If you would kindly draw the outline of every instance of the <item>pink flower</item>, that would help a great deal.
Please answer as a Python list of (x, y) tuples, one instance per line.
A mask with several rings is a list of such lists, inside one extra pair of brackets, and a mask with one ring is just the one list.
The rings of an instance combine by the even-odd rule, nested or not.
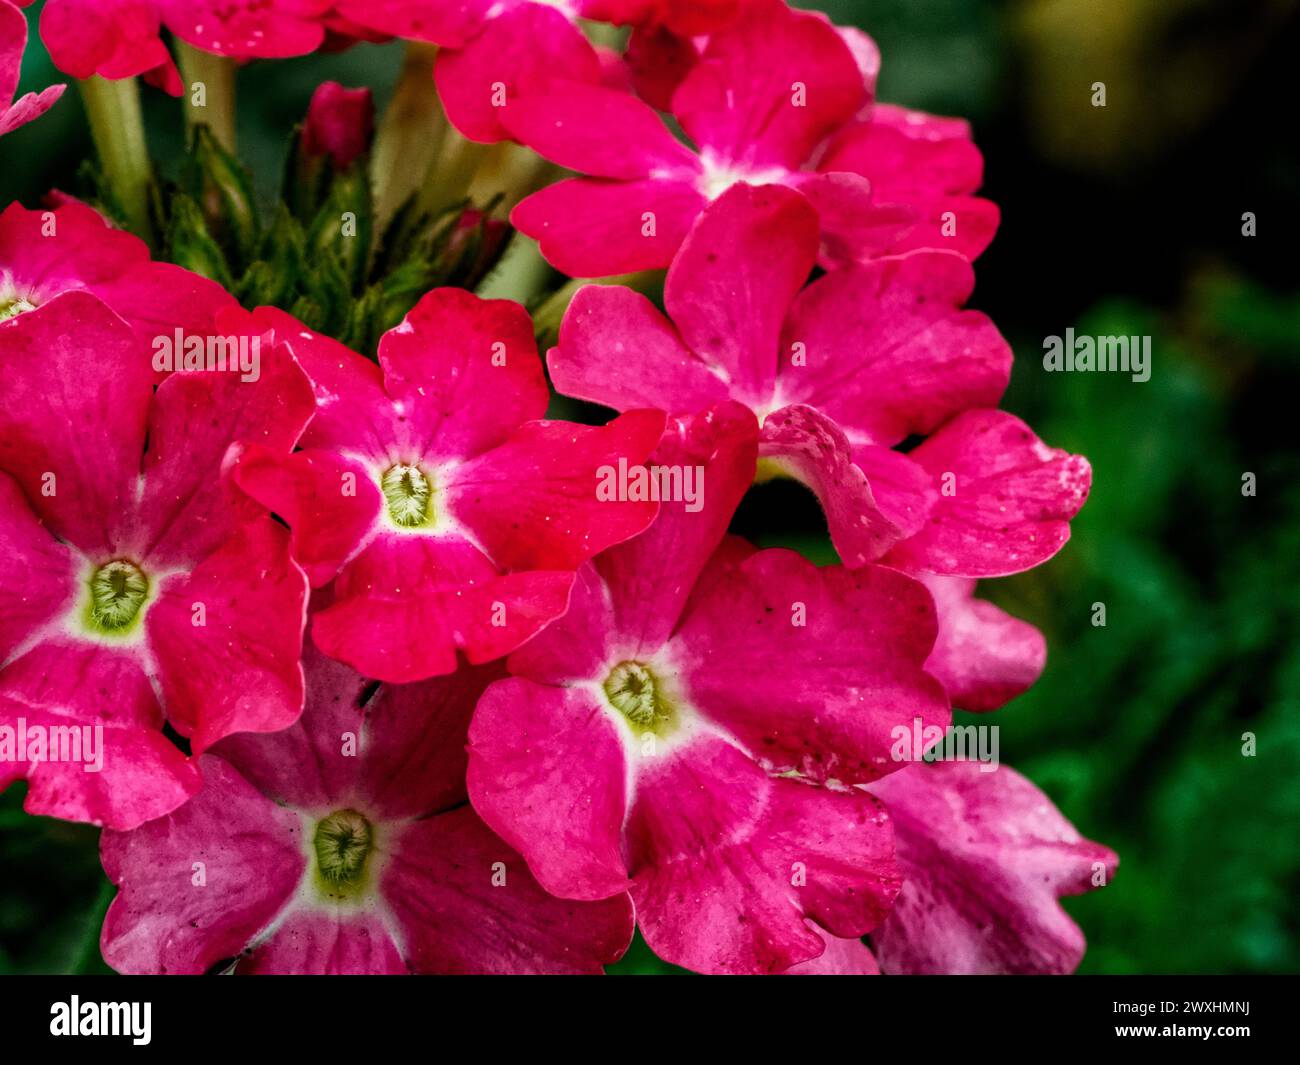
[(1083, 838), (1038, 788), (1006, 765), (988, 773), (976, 762), (939, 762), (932, 765), (919, 764), (870, 785), (870, 791), (884, 801), (895, 826), (899, 858), (906, 880), (890, 915), (870, 939), (885, 973), (1006, 973), (1063, 974), (1075, 971), (1085, 951), (1084, 936), (1058, 904), (1059, 896), (1080, 894), (1108, 884), (1119, 862), (1113, 851)]
[[(738, 187), (727, 192), (700, 217), (668, 273), (665, 293), (668, 321), (642, 296), (618, 286), (586, 286), (574, 297), (548, 361), (553, 382), (562, 393), (620, 409), (649, 407), (685, 413), (731, 397), (761, 417), (760, 469), (800, 479), (819, 497), (839, 556), (851, 567), (880, 558), (913, 571), (972, 577), (1017, 573), (1051, 557), (1068, 538), (1068, 521), (1086, 496), (1090, 473), (1085, 460), (1046, 448), (1017, 418), (994, 410), (1009, 377), (1011, 350), (985, 315), (961, 308), (974, 286), (970, 264), (954, 252), (921, 251), (832, 272), (803, 288), (817, 254), (817, 218), (796, 192), (778, 187)], [(907, 455), (891, 449), (909, 436), (933, 434)]]
[(528, 315), (517, 303), (481, 300), (459, 289), (431, 291), (379, 344), (379, 365), (305, 328), (284, 313), (265, 307), (255, 315), (256, 330), (269, 328), (290, 344), (315, 385), (319, 409), (294, 456), (253, 445), (234, 462), (238, 484), (290, 523), (295, 556), (317, 588), (335, 579), (333, 604), (316, 616), (312, 631), (317, 647), (370, 677), (401, 683), (454, 671), (459, 650), (477, 664), (509, 653), (565, 611), (577, 566), (598, 551), (640, 532), (653, 518), (658, 504), (651, 501), (601, 501), (596, 494), (600, 467), (641, 463), (658, 442), (665, 418), (657, 412), (633, 412), (601, 428), (540, 420), (549, 398)]
[(181, 78), (170, 53), (160, 37), (161, 21), (157, 0), (47, 0), (40, 21), (41, 36), (55, 65), (70, 76), (84, 79), (96, 75), (112, 80), (141, 75), (151, 84), (175, 96), (182, 93)]
[(287, 453), (311, 415), (311, 386), (285, 350), (263, 345), (249, 375), (208, 369), (173, 373), (158, 386), (148, 346), (98, 299), (84, 292), (68, 292), (0, 329), (0, 547), (7, 560), (0, 587), (0, 721), (10, 727), (68, 725), (87, 745), (102, 726), (99, 770), (37, 752), (0, 762), (0, 787), (26, 776), (28, 811), (125, 828), (169, 812), (198, 787), (196, 770), (162, 734), (164, 719), (199, 752), (232, 732), (283, 729), (302, 711), (301, 648), (307, 581), (289, 556), (288, 535), (260, 509), (222, 483), (221, 467), (231, 442), (247, 439)]
[(329, 156), (335, 170), (345, 170), (359, 156), (368, 149), (373, 129), (374, 106), (371, 92), (368, 88), (348, 89), (336, 82), (325, 82), (318, 86), (313, 95), (302, 131), (301, 148), (309, 156)]
[(625, 896), (595, 903), (554, 899), (539, 888), (517, 854), (489, 832), (465, 801), (465, 727), (482, 688), (501, 674), (499, 666), (471, 668), (421, 684), (372, 688), (352, 670), (311, 652), (307, 653), (308, 703), (299, 723), (273, 735), (231, 737), (202, 757), (203, 788), (176, 812), (129, 832), (104, 832), (101, 847), (104, 869), (120, 890), (105, 919), (101, 946), (105, 960), (122, 973), (201, 974), (234, 960), (236, 973), (595, 973), (622, 954), (632, 935), (633, 915)]
[(777, 0), (756, 0), (738, 21), (710, 36), (700, 58), (673, 94), (672, 113), (695, 147), (679, 142), (651, 106), (633, 97), (589, 84), (555, 82), (523, 93), (500, 117), (513, 136), (555, 163), (592, 176), (562, 181), (523, 200), (511, 215), (516, 227), (540, 241), (546, 259), (572, 276), (598, 276), (668, 266), (692, 224), (706, 206), (735, 184), (788, 184), (801, 190), (819, 210), (829, 252), (875, 238), (875, 226), (897, 227), (896, 209), (873, 209), (868, 181), (853, 173), (820, 174), (805, 168), (823, 141), (852, 118), (869, 99), (867, 77), (851, 45), (821, 16), (791, 10)]
[(0, 137), (43, 115), (62, 95), (67, 86), (61, 84), (50, 86), (39, 93), (29, 93), (15, 101), (14, 96), (18, 88), (20, 71), (27, 40), (27, 27), (24, 13), (6, 0), (0, 0)]
[(827, 945), (824, 955), (788, 970), (789, 975), (877, 974), (906, 975), (1024, 974), (1061, 975), (1075, 971), (1085, 951), (1084, 936), (1059, 905), (1059, 896), (1080, 894), (1109, 884), (1119, 862), (1113, 851), (1083, 838), (1034, 785), (1006, 765), (986, 774), (974, 762), (942, 762), (916, 765), (869, 786), (884, 801), (894, 822), (898, 855), (906, 880), (886, 921), (870, 935), (870, 944), (821, 933)]
[(664, 959), (704, 972), (775, 972), (817, 956), (824, 946), (809, 920), (839, 936), (859, 936), (882, 920), (897, 888), (889, 825), (869, 795), (848, 786), (892, 772), (890, 730), (915, 718), (943, 727), (949, 711), (940, 686), (921, 669), (935, 639), (931, 597), (914, 580), (884, 567), (818, 569), (788, 550), (758, 551), (723, 533), (753, 475), (758, 441), (753, 416), (735, 402), (675, 423), (648, 467), (694, 477), (703, 490), (697, 509), (668, 501), (646, 534), (602, 554), (580, 572), (568, 614), (507, 660), (511, 678), (495, 682), (482, 696), (470, 728), (469, 793), (479, 816), (523, 855), (542, 887), (563, 897), (593, 899), (630, 891), (646, 941)]
[(875, 104), (868, 117), (845, 128), (835, 138), (817, 166), (822, 173), (849, 172), (870, 179), (875, 207), (899, 212), (897, 228), (881, 227), (846, 249), (848, 257), (861, 260), (923, 248), (952, 249), (973, 260), (989, 245), (1001, 218), (996, 204), (973, 195), (983, 181), (983, 157), (972, 141), (969, 126), (964, 120), (940, 117), (885, 104)]
[(96, 74), (112, 80), (142, 74), (147, 81), (176, 96), (182, 92), (181, 78), (160, 33), (164, 27), (184, 41), (207, 52), (241, 59), (294, 57), (311, 53), (322, 45), (333, 0), (178, 0), (48, 0), (41, 18), (41, 35), (57, 67), (80, 79)]
[(216, 283), (172, 264), (152, 262), (147, 246), (135, 236), (109, 227), (101, 215), (83, 204), (71, 200), (51, 211), (28, 211), (15, 202), (0, 214), (0, 334), (21, 315), (69, 291), (89, 291), (132, 325), (143, 346), (179, 327), (187, 334), (206, 336), (213, 332), (216, 315), (221, 309), (236, 306), (235, 299)]

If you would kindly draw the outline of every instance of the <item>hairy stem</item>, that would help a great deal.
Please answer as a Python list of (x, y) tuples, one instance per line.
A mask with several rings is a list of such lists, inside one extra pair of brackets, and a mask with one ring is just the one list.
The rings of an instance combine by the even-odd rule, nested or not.
[(217, 141), (229, 152), (234, 153), (236, 141), (235, 84), (236, 65), (233, 59), (210, 54), (178, 40), (178, 55), (181, 72), (185, 84), (183, 98), (187, 130), (201, 124), (208, 126)]
[(148, 153), (136, 78), (110, 80), (94, 75), (79, 82), (93, 139), (108, 188), (131, 230), (149, 242), (152, 237), (149, 203), (152, 169)]

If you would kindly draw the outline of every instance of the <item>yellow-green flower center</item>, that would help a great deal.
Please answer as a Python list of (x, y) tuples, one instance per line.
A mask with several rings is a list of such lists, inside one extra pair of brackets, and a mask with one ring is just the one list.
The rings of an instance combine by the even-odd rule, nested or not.
[(628, 660), (614, 666), (603, 684), (603, 689), (611, 705), (625, 717), (638, 734), (652, 732), (662, 737), (675, 727), (677, 715), (671, 701), (667, 698), (660, 680), (642, 663)]
[(129, 628), (136, 619), (149, 593), (149, 582), (139, 566), (124, 560), (115, 560), (97, 568), (90, 580), (89, 627), (105, 633), (120, 633)]
[(36, 306), (20, 295), (8, 298), (0, 298), (0, 321), (5, 321), (27, 311), (34, 310)]
[(433, 509), (432, 504), (433, 488), (428, 477), (415, 465), (400, 463), (389, 468), (381, 477), (381, 489), (386, 501), (390, 517), (400, 527), (415, 528), (430, 524), (433, 520)]
[(347, 895), (364, 884), (367, 860), (372, 850), (373, 836), (371, 825), (363, 815), (352, 809), (344, 809), (332, 813), (317, 824), (313, 840), (318, 875), (328, 893), (339, 896)]

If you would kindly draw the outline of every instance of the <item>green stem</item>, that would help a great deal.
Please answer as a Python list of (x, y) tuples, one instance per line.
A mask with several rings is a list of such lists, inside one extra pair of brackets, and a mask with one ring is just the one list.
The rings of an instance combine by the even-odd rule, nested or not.
[(234, 60), (206, 52), (178, 40), (178, 59), (184, 83), (183, 101), (187, 130), (201, 124), (208, 126), (217, 141), (229, 152), (234, 153), (236, 141), (235, 79), (237, 67)]
[(439, 152), (449, 128), (441, 107), (433, 80), (433, 67), (436, 50), (433, 46), (412, 42), (407, 44), (403, 66), (393, 96), (380, 121), (371, 154), (371, 180), (375, 200), (376, 236), (383, 233), (394, 213), (417, 189)]
[(505, 216), (525, 197), (557, 179), (560, 169), (528, 148), (507, 142), (500, 142), (484, 159), (469, 187), (469, 196), (472, 202), (481, 204), (500, 199), (499, 211)]
[(152, 238), (149, 204), (152, 169), (148, 154), (137, 82), (134, 77), (109, 81), (96, 75), (79, 82), (92, 135), (107, 185), (131, 230), (148, 242)]
[(449, 124), (439, 152), (429, 166), (424, 181), (419, 190), (418, 209), (420, 213), (436, 216), (466, 199), (472, 182), (483, 161), (496, 147), (468, 140)]
[(521, 233), (516, 232), (498, 264), (476, 290), (476, 294), (484, 298), (510, 299), (526, 305), (543, 291), (551, 272), (551, 268), (542, 257), (537, 242)]

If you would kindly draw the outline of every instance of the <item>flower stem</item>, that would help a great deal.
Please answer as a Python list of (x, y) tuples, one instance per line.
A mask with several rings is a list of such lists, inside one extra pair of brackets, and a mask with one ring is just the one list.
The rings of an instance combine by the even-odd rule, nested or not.
[(435, 216), (467, 198), (471, 184), (485, 156), (496, 147), (469, 140), (448, 124), (439, 152), (432, 161), (419, 191), (418, 206), (420, 212)]
[(93, 139), (108, 188), (131, 230), (148, 242), (152, 236), (149, 203), (152, 169), (148, 153), (137, 82), (135, 77), (111, 80), (94, 75), (79, 82)]
[(535, 299), (545, 288), (552, 269), (542, 257), (537, 242), (517, 231), (498, 264), (476, 290), (476, 294), (484, 298), (511, 299), (524, 305)]
[(187, 130), (201, 124), (208, 126), (218, 143), (233, 154), (236, 142), (235, 84), (236, 65), (234, 60), (203, 51), (178, 40), (178, 57), (184, 83), (183, 98)]
[(371, 155), (371, 179), (375, 202), (376, 235), (382, 234), (394, 213), (418, 188), (440, 151), (449, 128), (433, 83), (433, 65), (437, 49), (429, 45), (410, 41), (406, 47), (404, 62), (393, 96), (379, 123)]

